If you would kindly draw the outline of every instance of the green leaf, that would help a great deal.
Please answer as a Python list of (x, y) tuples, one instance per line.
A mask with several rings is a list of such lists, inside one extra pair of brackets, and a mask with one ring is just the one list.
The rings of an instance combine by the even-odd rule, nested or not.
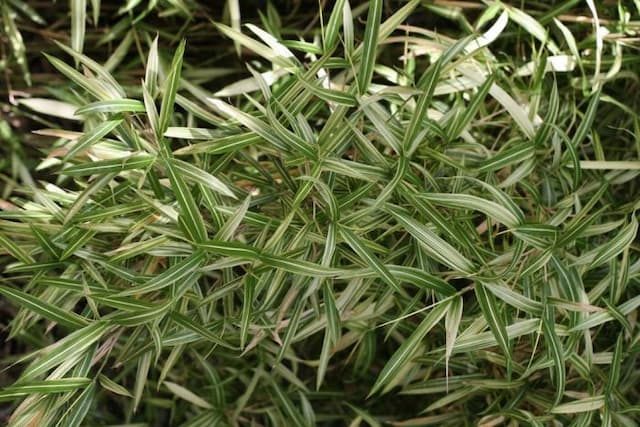
[[(46, 253), (53, 259), (59, 259), (61, 255), (61, 251), (44, 232), (37, 227), (32, 225), (31, 230), (33, 234), (44, 251)], [(2, 240), (2, 235), (0, 235), (0, 243)]]
[(226, 36), (230, 38), (235, 42), (243, 46), (276, 65), (283, 68), (293, 68), (293, 63), (288, 57), (266, 45), (259, 42), (223, 24), (218, 23), (214, 23), (217, 29)]
[(75, 115), (85, 115), (99, 113), (108, 113), (112, 114), (121, 113), (143, 113), (146, 111), (143, 103), (137, 100), (131, 99), (120, 99), (114, 100), (100, 101), (88, 104), (75, 111)]
[(186, 328), (192, 331), (211, 342), (222, 347), (230, 349), (234, 349), (234, 347), (225, 342), (222, 338), (214, 334), (204, 326), (199, 325), (187, 317), (176, 312), (172, 312), (171, 317), (177, 324)]
[(69, 176), (79, 176), (98, 175), (114, 173), (118, 173), (130, 170), (140, 170), (147, 169), (155, 162), (156, 158), (149, 155), (140, 154), (114, 159), (80, 163), (62, 169), (61, 174)]
[(205, 240), (207, 236), (206, 227), (201, 213), (190, 191), (185, 182), (178, 166), (176, 166), (174, 159), (165, 159), (164, 164), (167, 170), (168, 174), (173, 190), (176, 199), (180, 207), (180, 222), (187, 234), (188, 239), (192, 242), (201, 242)]
[(41, 357), (24, 370), (19, 381), (23, 382), (32, 380), (45, 373), (51, 369), (68, 360), (72, 360), (82, 354), (101, 338), (109, 327), (108, 323), (97, 321), (59, 340), (41, 351)]
[[(211, 141), (190, 145), (174, 151), (174, 155), (189, 155), (206, 153), (215, 154), (222, 154), (239, 151), (243, 148), (257, 144), (262, 141), (262, 137), (252, 132), (235, 135), (215, 139)], [(167, 131), (169, 132), (171, 128)]]
[(248, 336), (251, 319), (254, 309), (256, 280), (254, 276), (250, 274), (247, 274), (244, 279), (244, 289), (240, 328), (240, 348), (245, 350), (245, 346)]
[(404, 340), (400, 346), (387, 362), (375, 382), (368, 396), (370, 396), (376, 393), (392, 381), (405, 365), (411, 361), (423, 340), (428, 333), (440, 320), (451, 306), (451, 301), (447, 302), (441, 302), (431, 309), (409, 337)]
[(63, 325), (75, 330), (87, 326), (89, 322), (87, 319), (73, 312), (59, 308), (51, 303), (42, 300), (28, 293), (24, 292), (4, 286), (0, 286), (0, 293), (13, 302), (31, 311), (40, 315), (46, 319)]
[(451, 357), (462, 318), (463, 312), (463, 302), (462, 297), (457, 297), (452, 299), (446, 312), (445, 321), (445, 358), (446, 370), (445, 374), (448, 379), (449, 376), (449, 362)]
[(529, 142), (523, 142), (514, 147), (502, 151), (496, 155), (482, 163), (480, 167), (477, 170), (482, 173), (487, 172), (491, 172), (519, 164), (533, 157), (535, 153), (535, 146)]
[(542, 326), (543, 332), (549, 353), (550, 357), (553, 362), (551, 369), (553, 381), (556, 388), (556, 393), (554, 401), (554, 405), (558, 405), (562, 398), (564, 393), (566, 382), (566, 377), (564, 351), (562, 343), (555, 330), (555, 323), (554, 308), (548, 305), (545, 309), (542, 319)]
[(477, 90), (477, 92), (465, 108), (462, 116), (458, 119), (451, 122), (448, 133), (450, 140), (454, 140), (458, 138), (462, 132), (469, 124), (477, 113), (480, 107), (484, 102), (487, 95), (494, 82), (494, 75), (490, 75)]
[(64, 157), (62, 161), (67, 162), (77, 154), (85, 151), (98, 142), (111, 132), (122, 123), (122, 119), (117, 119), (115, 120), (106, 121), (98, 125), (90, 131), (86, 133), (73, 143)]
[(193, 165), (178, 159), (172, 159), (171, 162), (177, 173), (179, 173), (185, 178), (193, 182), (207, 187), (216, 192), (232, 198), (237, 199), (235, 195), (224, 183), (214, 176)]
[(71, 0), (71, 47), (77, 52), (82, 54), (85, 38), (86, 16), (86, 0)]
[(365, 245), (363, 241), (359, 238), (351, 231), (343, 227), (339, 229), (340, 234), (345, 241), (364, 262), (374, 270), (380, 279), (392, 287), (396, 292), (403, 293), (405, 292), (389, 271), (375, 256)]
[(25, 264), (30, 264), (35, 263), (35, 260), (26, 252), (12, 240), (0, 232), (0, 245), (12, 256), (21, 262)]
[(145, 71), (144, 86), (150, 95), (151, 99), (155, 98), (157, 92), (158, 84), (159, 69), (158, 42), (158, 36), (156, 36), (153, 41), (149, 49)]
[(416, 103), (416, 107), (411, 117), (411, 121), (409, 127), (404, 135), (403, 145), (407, 151), (409, 147), (413, 145), (414, 141), (418, 135), (423, 126), (423, 122), (427, 114), (428, 109), (431, 105), (432, 100), (435, 89), (440, 76), (442, 65), (442, 61), (438, 60), (430, 66), (420, 79), (418, 86), (421, 92), (419, 97)]
[(507, 363), (507, 367), (508, 377), (511, 373), (512, 363), (512, 358), (508, 335), (502, 312), (493, 295), (489, 293), (483, 283), (476, 283), (475, 290), (476, 297), (485, 319), (489, 325), (499, 347), (503, 353)]
[(118, 325), (130, 327), (145, 324), (156, 321), (164, 316), (169, 310), (172, 304), (172, 300), (167, 302), (156, 304), (153, 307), (129, 312), (117, 312), (111, 316), (104, 316), (112, 323)]
[(308, 425), (305, 421), (304, 418), (296, 406), (286, 393), (279, 387), (274, 380), (272, 383), (272, 388), (275, 393), (275, 397), (284, 416), (287, 421), (291, 425), (298, 427), (305, 427)]
[(163, 383), (167, 388), (168, 390), (176, 396), (190, 403), (195, 406), (206, 409), (211, 409), (212, 405), (204, 399), (193, 392), (182, 386), (172, 382), (166, 381)]
[(335, 49), (340, 33), (340, 28), (343, 21), (343, 11), (345, 3), (345, 0), (337, 0), (332, 8), (328, 23), (324, 28), (323, 37), (323, 44), (324, 52), (330, 52)]
[(183, 39), (178, 46), (175, 52), (169, 72), (163, 86), (162, 101), (158, 123), (157, 138), (161, 141), (174, 113), (174, 105), (180, 82), (183, 58), (186, 41)]
[(355, 97), (350, 93), (333, 89), (330, 89), (319, 87), (314, 83), (305, 81), (302, 75), (297, 74), (296, 76), (305, 88), (319, 98), (329, 103), (333, 103), (349, 107), (354, 107), (359, 104)]
[(591, 268), (601, 265), (608, 262), (627, 248), (633, 242), (637, 235), (638, 229), (638, 221), (635, 215), (633, 215), (629, 224), (622, 229), (618, 235), (617, 235), (602, 246), (593, 260), (590, 264)]
[(32, 381), (13, 385), (0, 391), (0, 402), (10, 401), (33, 394), (42, 394), (63, 393), (73, 391), (85, 387), (91, 383), (91, 380), (87, 378), (62, 378), (62, 379), (39, 381)]
[(108, 377), (102, 374), (98, 375), (98, 381), (102, 387), (111, 392), (123, 396), (133, 398), (132, 394), (124, 387), (114, 381)]
[(360, 66), (357, 74), (358, 92), (361, 96), (366, 93), (370, 85), (373, 74), (376, 61), (380, 25), (382, 14), (383, 4), (383, 0), (371, 0), (369, 4), (367, 20), (364, 37), (362, 44), (362, 56), (360, 62)]
[(177, 263), (143, 284), (120, 292), (118, 296), (140, 295), (157, 291), (177, 283), (180, 283), (195, 273), (198, 272), (205, 259), (206, 255), (204, 251), (199, 250)]
[(550, 412), (554, 414), (573, 414), (586, 412), (595, 411), (603, 407), (605, 403), (604, 396), (598, 395), (576, 400), (556, 406)]
[(206, 242), (197, 245), (208, 252), (221, 256), (237, 257), (241, 259), (256, 260), (260, 257), (259, 250), (249, 245), (235, 242), (230, 242), (219, 240), (210, 240)]
[(601, 89), (599, 89), (594, 93), (592, 94), (584, 116), (579, 122), (578, 128), (577, 128), (571, 141), (571, 145), (575, 148), (579, 146), (592, 128), (596, 116), (601, 94)]
[(321, 266), (321, 265), (298, 259), (289, 259), (284, 257), (263, 253), (259, 254), (259, 260), (269, 266), (283, 270), (294, 274), (315, 277), (328, 277), (335, 276), (341, 273), (341, 270)]
[(76, 427), (80, 426), (86, 417), (94, 403), (95, 393), (95, 382), (91, 382), (82, 392), (69, 407), (57, 423), (56, 427)]
[(465, 273), (469, 273), (473, 272), (474, 268), (473, 264), (456, 249), (424, 225), (396, 209), (392, 209), (388, 208), (389, 213), (400, 223), (433, 258), (457, 271)]
[(141, 401), (145, 386), (147, 382), (151, 363), (152, 353), (153, 352), (147, 351), (138, 359), (138, 363), (134, 388), (134, 393), (133, 412), (136, 412), (139, 405)]
[(479, 211), (491, 218), (511, 228), (518, 226), (522, 215), (520, 212), (515, 212), (506, 207), (499, 204), (479, 197), (465, 194), (428, 193), (430, 194), (422, 194), (419, 196), (435, 204), (460, 209), (471, 209)]

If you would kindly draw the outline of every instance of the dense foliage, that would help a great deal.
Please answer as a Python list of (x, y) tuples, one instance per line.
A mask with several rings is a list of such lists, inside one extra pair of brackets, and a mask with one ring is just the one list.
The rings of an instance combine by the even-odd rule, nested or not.
[(515, 425), (635, 426), (640, 416), (639, 364), (640, 248), (637, 241), (640, 161), (639, 2), (545, 2), (369, 1), (306, 2), (228, 1), (216, 7), (193, 0), (107, 2), (78, 0), (55, 2), (2, 1), (1, 118), (0, 268), (5, 330), (0, 397), (10, 426), (197, 426), (380, 425), (405, 426)]

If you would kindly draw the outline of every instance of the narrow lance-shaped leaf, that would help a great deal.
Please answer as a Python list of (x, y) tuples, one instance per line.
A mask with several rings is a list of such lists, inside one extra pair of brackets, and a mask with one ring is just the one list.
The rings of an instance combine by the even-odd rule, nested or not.
[(210, 409), (212, 408), (212, 405), (204, 399), (193, 392), (182, 386), (173, 382), (165, 381), (164, 384), (171, 393), (180, 398), (185, 400), (193, 405), (201, 408)]
[(566, 403), (557, 406), (550, 411), (553, 414), (573, 414), (586, 412), (595, 411), (603, 407), (605, 403), (604, 395), (598, 395), (576, 400)]
[(224, 183), (214, 176), (207, 172), (193, 165), (178, 159), (172, 159), (171, 161), (177, 172), (179, 172), (186, 178), (194, 182), (205, 186), (216, 192), (235, 199), (237, 198), (233, 192)]
[(39, 381), (33, 381), (21, 384), (17, 384), (6, 388), (0, 391), (0, 402), (9, 401), (34, 394), (42, 394), (63, 393), (76, 390), (90, 384), (91, 380), (87, 378), (62, 378), (62, 379)]
[(174, 321), (179, 325), (188, 329), (192, 331), (215, 344), (230, 349), (234, 349), (234, 347), (227, 343), (220, 337), (213, 333), (206, 327), (202, 325), (197, 324), (196, 322), (181, 314), (176, 312), (172, 312), (171, 315), (172, 320)]
[(88, 320), (81, 316), (75, 313), (58, 307), (48, 302), (38, 298), (28, 293), (15, 289), (4, 286), (0, 286), (0, 293), (10, 300), (28, 310), (32, 311), (48, 320), (62, 324), (73, 329), (81, 328), (88, 325)]
[(581, 144), (583, 140), (592, 128), (596, 116), (597, 110), (601, 96), (601, 89), (592, 94), (586, 111), (583, 118), (579, 122), (579, 124), (571, 141), (571, 145), (576, 148)]
[(255, 296), (256, 278), (251, 274), (246, 274), (244, 281), (244, 290), (241, 316), (240, 337), (240, 348), (244, 350), (246, 341), (248, 336), (251, 318), (253, 311), (253, 305), (255, 301)]
[[(113, 76), (109, 73), (105, 67), (83, 54), (57, 41), (54, 41), (56, 46), (84, 65), (93, 72), (94, 72), (101, 82), (107, 85), (101, 90), (104, 90), (108, 96), (103, 100), (125, 98), (125, 91), (118, 83)], [(77, 72), (70, 67), (70, 71)], [(61, 72), (66, 73), (61, 70)]]
[(548, 111), (541, 126), (538, 130), (535, 137), (534, 143), (538, 146), (546, 144), (549, 137), (552, 133), (558, 114), (560, 105), (559, 101), (558, 86), (556, 81), (554, 80), (551, 93), (549, 97)]
[(478, 303), (486, 320), (489, 325), (499, 347), (503, 353), (507, 363), (507, 373), (509, 377), (511, 373), (512, 361), (511, 351), (506, 326), (499, 306), (493, 295), (485, 287), (482, 283), (478, 282), (475, 287), (475, 292)]
[(405, 228), (408, 233), (412, 235), (431, 256), (440, 262), (451, 267), (456, 271), (467, 273), (473, 272), (474, 268), (473, 263), (466, 258), (456, 249), (424, 225), (417, 222), (417, 221), (403, 213), (394, 209), (389, 209), (389, 211), (398, 221)]
[(342, 237), (360, 258), (378, 274), (381, 279), (395, 290), (402, 293), (404, 292), (393, 276), (388, 270), (375, 256), (353, 232), (342, 227), (339, 230)]
[(491, 218), (511, 228), (516, 227), (519, 222), (518, 215), (502, 205), (492, 201), (468, 194), (427, 193), (419, 196), (430, 201), (435, 204), (461, 209), (471, 209), (479, 211)]
[(82, 137), (78, 138), (69, 149), (63, 160), (66, 162), (77, 154), (86, 150), (106, 136), (122, 123), (121, 119), (106, 121), (100, 124), (90, 131), (85, 133)]
[(146, 89), (151, 96), (150, 98), (154, 99), (156, 95), (158, 86), (159, 65), (158, 46), (158, 36), (156, 36), (151, 44), (147, 58), (145, 73), (144, 85)]
[(404, 136), (403, 145), (406, 151), (413, 144), (414, 140), (419, 133), (423, 126), (423, 122), (427, 114), (428, 109), (431, 104), (432, 99), (441, 71), (442, 61), (438, 60), (430, 66), (420, 80), (418, 88), (420, 89), (421, 93), (416, 103), (416, 107), (411, 116), (411, 121), (407, 130)]
[(483, 103), (494, 81), (494, 75), (490, 75), (478, 89), (478, 92), (473, 97), (468, 105), (466, 106), (462, 115), (459, 119), (452, 122), (449, 131), (449, 137), (452, 141), (459, 137), (462, 132), (472, 120)]
[(31, 264), (35, 262), (33, 258), (11, 239), (4, 234), (0, 233), (0, 246), (4, 248), (9, 254), (18, 260), (25, 264)]
[(105, 174), (118, 173), (129, 170), (142, 170), (147, 168), (154, 163), (155, 157), (147, 155), (135, 155), (116, 159), (106, 160), (91, 162), (91, 161), (73, 165), (63, 169), (60, 173), (69, 176), (77, 176), (100, 175)]
[(178, 283), (188, 277), (199, 269), (205, 258), (205, 251), (199, 250), (182, 260), (147, 282), (142, 285), (133, 287), (127, 290), (120, 292), (118, 296), (140, 295), (159, 290), (171, 285)]
[(163, 303), (155, 304), (150, 308), (146, 308), (139, 310), (127, 312), (114, 312), (114, 315), (105, 316), (106, 319), (113, 324), (130, 327), (146, 324), (157, 321), (159, 319), (163, 318), (170, 308), (172, 304), (172, 301), (167, 301)]
[(360, 67), (357, 74), (358, 91), (361, 95), (365, 94), (370, 85), (373, 74), (376, 61), (377, 53), (379, 31), (382, 14), (383, 0), (370, 0), (367, 21), (363, 43), (363, 49), (360, 63)]
[(207, 233), (205, 224), (201, 213), (190, 191), (173, 159), (166, 159), (164, 163), (168, 173), (175, 197), (180, 207), (180, 215), (179, 217), (180, 223), (184, 228), (190, 241), (195, 242), (202, 242), (206, 239)]
[(67, 360), (71, 360), (84, 352), (104, 335), (109, 326), (106, 322), (95, 322), (69, 335), (46, 348), (42, 353), (42, 357), (25, 369), (20, 378), (21, 382), (34, 379)]
[(102, 387), (111, 392), (116, 394), (128, 397), (133, 398), (133, 396), (129, 390), (123, 386), (117, 383), (108, 377), (102, 374), (97, 377), (99, 382)]
[(438, 304), (428, 312), (426, 316), (407, 339), (404, 340), (398, 349), (384, 366), (369, 394), (371, 396), (388, 384), (413, 357), (420, 344), (429, 331), (433, 328), (446, 313), (452, 303), (449, 301)]
[(45, 53), (42, 53), (54, 67), (65, 76), (91, 94), (99, 100), (108, 100), (120, 97), (121, 96), (115, 96), (106, 89), (100, 86), (71, 67), (62, 61)]
[(340, 34), (340, 26), (343, 21), (343, 12), (345, 0), (337, 0), (333, 6), (328, 22), (324, 29), (323, 38), (323, 47), (325, 52), (330, 52), (335, 48)]
[(76, 427), (80, 426), (94, 403), (96, 384), (93, 382), (87, 386), (65, 412), (58, 422), (57, 427)]
[(490, 172), (502, 169), (511, 166), (519, 164), (531, 158), (535, 155), (535, 146), (529, 142), (524, 142), (512, 147), (501, 151), (501, 152), (481, 163), (477, 170), (480, 172)]
[(170, 70), (163, 87), (162, 101), (158, 123), (157, 137), (159, 141), (161, 141), (174, 113), (174, 104), (179, 85), (182, 67), (183, 58), (185, 47), (185, 40), (183, 39), (176, 50), (173, 59)]
[(286, 69), (290, 69), (293, 68), (293, 62), (287, 57), (280, 54), (269, 47), (240, 32), (233, 29), (223, 24), (215, 23), (217, 29), (226, 36), (230, 38), (235, 42), (240, 44), (276, 65)]
[(152, 351), (147, 351), (138, 359), (138, 363), (136, 375), (136, 379), (134, 387), (134, 393), (133, 412), (136, 412), (139, 405), (141, 401), (147, 381), (152, 359)]
[[(61, 251), (44, 232), (37, 227), (32, 225), (31, 230), (38, 241), (44, 252), (48, 254), (51, 258), (56, 259), (60, 259)], [(0, 242), (3, 236), (0, 235)]]
[(289, 397), (278, 385), (274, 380), (272, 383), (272, 388), (275, 392), (275, 396), (274, 396), (279, 404), (278, 406), (283, 414), (287, 418), (285, 418), (290, 425), (298, 427), (305, 427), (308, 425), (305, 421), (302, 415), (299, 410)]
[(462, 297), (457, 297), (452, 299), (447, 310), (445, 320), (445, 374), (448, 381), (449, 375), (449, 361), (453, 352), (453, 350), (459, 327), (462, 319), (463, 309), (463, 302)]
[(552, 376), (556, 389), (556, 393), (554, 403), (556, 405), (561, 401), (564, 392), (566, 380), (565, 363), (564, 352), (562, 343), (556, 332), (555, 327), (554, 308), (548, 305), (545, 309), (545, 312), (542, 321), (543, 332), (550, 356), (553, 361), (552, 372)]
[(79, 53), (82, 53), (85, 39), (86, 15), (86, 0), (71, 0), (71, 45), (73, 49)]
[(116, 100), (99, 101), (85, 105), (77, 110), (76, 110), (75, 115), (83, 115), (99, 113), (108, 113), (112, 114), (121, 113), (143, 113), (146, 111), (143, 103), (134, 99), (120, 99)]
[(634, 213), (631, 219), (631, 222), (621, 230), (619, 234), (603, 245), (591, 263), (592, 268), (608, 262), (627, 248), (634, 240), (638, 231), (638, 221)]

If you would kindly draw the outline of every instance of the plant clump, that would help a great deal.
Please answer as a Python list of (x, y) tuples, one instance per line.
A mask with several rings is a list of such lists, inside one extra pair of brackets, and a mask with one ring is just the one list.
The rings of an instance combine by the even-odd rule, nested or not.
[[(13, 401), (9, 426), (389, 425), (394, 426), (524, 425), (633, 426), (638, 418), (638, 324), (640, 261), (637, 243), (640, 121), (638, 100), (624, 96), (638, 89), (638, 5), (596, 6), (592, 1), (526, 8), (507, 3), (338, 1), (321, 11), (300, 9), (284, 17), (271, 2), (254, 18), (238, 1), (227, 1), (222, 17), (194, 1), (159, 1), (157, 10), (131, 1), (117, 11), (99, 2), (71, 1), (69, 39), (48, 44), (40, 64), (56, 83), (40, 81), (22, 46), (26, 17), (39, 24), (38, 8), (14, 0), (0, 6), (15, 60), (3, 64), (13, 86), (32, 84), (6, 111), (28, 120), (34, 135), (0, 122), (12, 149), (2, 169), (6, 188), (0, 201), (0, 294), (10, 305), (8, 337), (16, 350), (3, 358), (12, 378), (0, 392), (0, 401)], [(158, 21), (182, 30), (174, 39)], [(222, 52), (199, 51), (215, 40)]]

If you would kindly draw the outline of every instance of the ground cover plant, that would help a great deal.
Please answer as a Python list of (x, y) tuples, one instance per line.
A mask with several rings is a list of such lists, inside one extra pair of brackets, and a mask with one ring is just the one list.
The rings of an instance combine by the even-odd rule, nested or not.
[(446, 1), (226, 2), (216, 6), (189, 0), (56, 2), (3, 1), (2, 70), (0, 248), (3, 339), (0, 400), (10, 426), (286, 426), (637, 425), (640, 410), (638, 380), (640, 259), (637, 239), (640, 160), (638, 2), (468, 2)]

